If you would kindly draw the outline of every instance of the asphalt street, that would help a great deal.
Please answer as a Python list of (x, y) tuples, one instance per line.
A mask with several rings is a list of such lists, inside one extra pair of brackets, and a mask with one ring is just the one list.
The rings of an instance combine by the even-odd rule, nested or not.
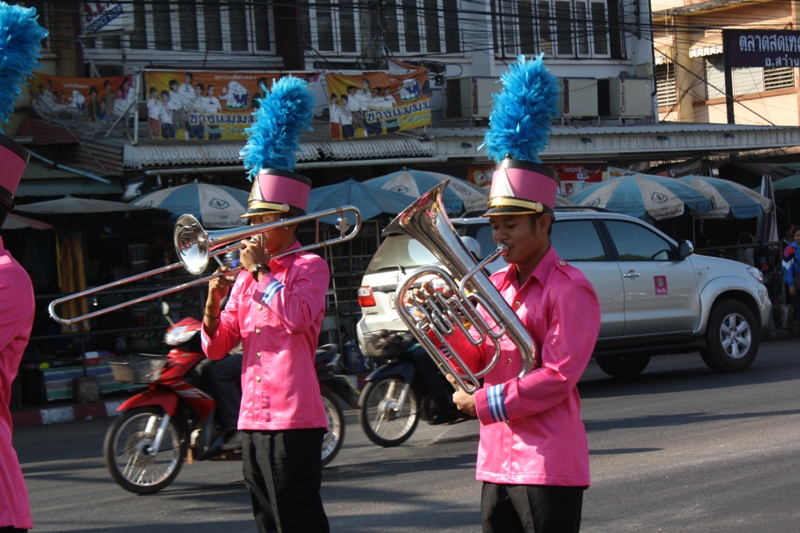
[[(582, 532), (725, 532), (736, 531), (797, 532), (800, 518), (800, 368), (797, 339), (764, 343), (753, 367), (742, 374), (711, 374), (697, 354), (655, 358), (644, 374), (629, 382), (608, 378), (592, 363), (580, 384), (591, 452), (592, 487), (586, 492)], [(102, 456), (102, 441), (110, 419), (18, 428), (14, 437), (31, 497), (35, 524), (34, 531), (105, 532), (179, 532), (254, 531), (249, 501), (241, 478), (241, 462), (206, 462), (185, 464), (175, 483), (157, 495), (137, 496), (120, 489), (107, 475)], [(446, 428), (421, 424), (412, 438), (401, 447), (385, 449), (369, 443), (358, 425), (355, 411), (349, 410), (344, 448), (323, 473), (323, 497), (333, 531), (353, 533), (431, 531), (446, 533), (479, 533), (480, 484), (473, 477), (479, 425), (471, 421)]]

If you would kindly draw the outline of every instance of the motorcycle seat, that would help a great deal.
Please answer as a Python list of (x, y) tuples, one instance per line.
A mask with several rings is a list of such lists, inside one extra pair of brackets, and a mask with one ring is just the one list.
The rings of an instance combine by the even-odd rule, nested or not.
[(326, 344), (318, 347), (316, 351), (315, 362), (315, 366), (323, 365), (326, 364), (333, 359), (338, 355), (338, 346), (335, 344)]

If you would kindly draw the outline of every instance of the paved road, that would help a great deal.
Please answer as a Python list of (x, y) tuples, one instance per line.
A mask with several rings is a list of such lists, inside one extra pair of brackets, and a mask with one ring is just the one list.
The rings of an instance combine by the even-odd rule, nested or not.
[[(621, 382), (607, 378), (592, 364), (581, 382), (585, 419), (590, 441), (593, 484), (585, 497), (583, 532), (695, 531), (700, 532), (760, 531), (765, 533), (799, 531), (800, 518), (800, 362), (796, 340), (765, 343), (756, 364), (744, 374), (718, 375), (709, 372), (696, 354), (654, 359), (647, 371), (634, 382)], [(109, 532), (255, 532), (241, 476), (241, 462), (210, 462), (185, 465), (176, 482), (158, 495), (136, 496), (125, 492), (109, 479), (103, 463), (101, 447), (108, 420), (94, 420), (59, 425), (19, 428), (14, 437), (30, 490), (36, 531)], [(478, 533), (480, 484), (473, 479), (478, 427), (475, 422), (440, 428), (422, 425), (405, 445), (391, 449), (378, 448), (366, 440), (358, 425), (354, 411), (349, 411), (344, 450), (323, 473), (323, 496), (334, 533), (435, 531), (441, 533)]]

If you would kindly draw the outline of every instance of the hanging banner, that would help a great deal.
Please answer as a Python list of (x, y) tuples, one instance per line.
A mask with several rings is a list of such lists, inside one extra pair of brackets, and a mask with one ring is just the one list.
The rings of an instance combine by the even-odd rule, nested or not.
[(467, 168), (468, 172), (467, 181), (481, 187), (491, 188), (491, 186), (493, 173), (496, 165), (491, 164), (489, 165), (469, 165)]
[(259, 100), (265, 96), (264, 87), (270, 88), (275, 80), (288, 74), (306, 79), (310, 83), (315, 83), (320, 74), (312, 72), (254, 72), (248, 71), (230, 72), (146, 70), (144, 74), (144, 80), (148, 114), (148, 137), (152, 139), (171, 140), (237, 140), (246, 138), (245, 131), (256, 118), (251, 114), (259, 107)]
[(133, 75), (102, 78), (70, 78), (37, 74), (30, 82), (32, 107), (39, 118), (45, 121), (74, 127), (81, 131), (102, 132), (107, 130), (115, 119), (121, 115), (134, 116), (136, 98)]
[[(546, 165), (556, 171), (559, 176), (561, 184), (560, 189), (562, 194), (571, 194), (584, 188), (584, 183), (589, 182), (593, 183), (602, 181), (604, 167), (600, 165), (568, 164), (550, 164)], [(468, 168), (468, 181), (482, 187), (490, 187), (495, 165), (470, 165)]]
[(342, 140), (387, 134), (422, 127), (431, 124), (430, 92), (427, 69), (423, 68), (408, 74), (373, 72), (356, 75), (326, 74), (325, 78), (329, 107), (331, 140)]
[(561, 182), (569, 181), (588, 182), (601, 182), (604, 168), (602, 165), (572, 164), (548, 164), (547, 166), (557, 172)]
[(82, 2), (82, 17), (84, 32), (87, 35), (91, 35), (105, 32), (116, 31), (133, 31), (133, 26), (131, 4), (128, 4), (127, 12), (122, 2)]

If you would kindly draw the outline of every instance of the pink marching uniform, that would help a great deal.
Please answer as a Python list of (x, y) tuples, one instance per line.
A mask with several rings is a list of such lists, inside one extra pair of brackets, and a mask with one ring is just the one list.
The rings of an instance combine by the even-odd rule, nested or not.
[(12, 446), (12, 422), (9, 407), (11, 396), (11, 386), (16, 374), (25, 348), (28, 342), (34, 315), (34, 299), (32, 285), (28, 274), (4, 248), (2, 238), (0, 238), (0, 302), (13, 303), (13, 305), (0, 305), (0, 527), (12, 526), (19, 529), (31, 529), (33, 525), (27, 491), (16, 453)]
[[(298, 253), (270, 260), (270, 272), (257, 283), (249, 272), (239, 274), (221, 318), (220, 325), (213, 336), (209, 338), (205, 325), (202, 334), (203, 349), (209, 359), (222, 359), (241, 339), (243, 346), (242, 400), (238, 429), (261, 431), (328, 427), (314, 365), (317, 343), (325, 308), (324, 302), (330, 276), (326, 262), (316, 254)], [(302, 246), (297, 242), (286, 251), (298, 249)]]
[[(501, 357), (495, 367), (485, 375), (484, 386), (474, 394), (481, 429), (476, 474), (478, 480), (494, 483), (588, 487), (590, 483), (587, 438), (580, 414), (580, 399), (576, 385), (591, 357), (599, 330), (601, 314), (595, 291), (579, 270), (560, 260), (551, 246), (526, 282), (520, 287), (511, 268), (502, 269), (491, 276), (492, 282), (529, 332), (536, 348), (534, 370), (518, 378), (523, 362), (513, 342), (504, 338), (501, 342)], [(455, 351), (474, 372), (483, 368), (495, 351), (490, 343), (483, 351), (462, 338), (449, 339)]]

